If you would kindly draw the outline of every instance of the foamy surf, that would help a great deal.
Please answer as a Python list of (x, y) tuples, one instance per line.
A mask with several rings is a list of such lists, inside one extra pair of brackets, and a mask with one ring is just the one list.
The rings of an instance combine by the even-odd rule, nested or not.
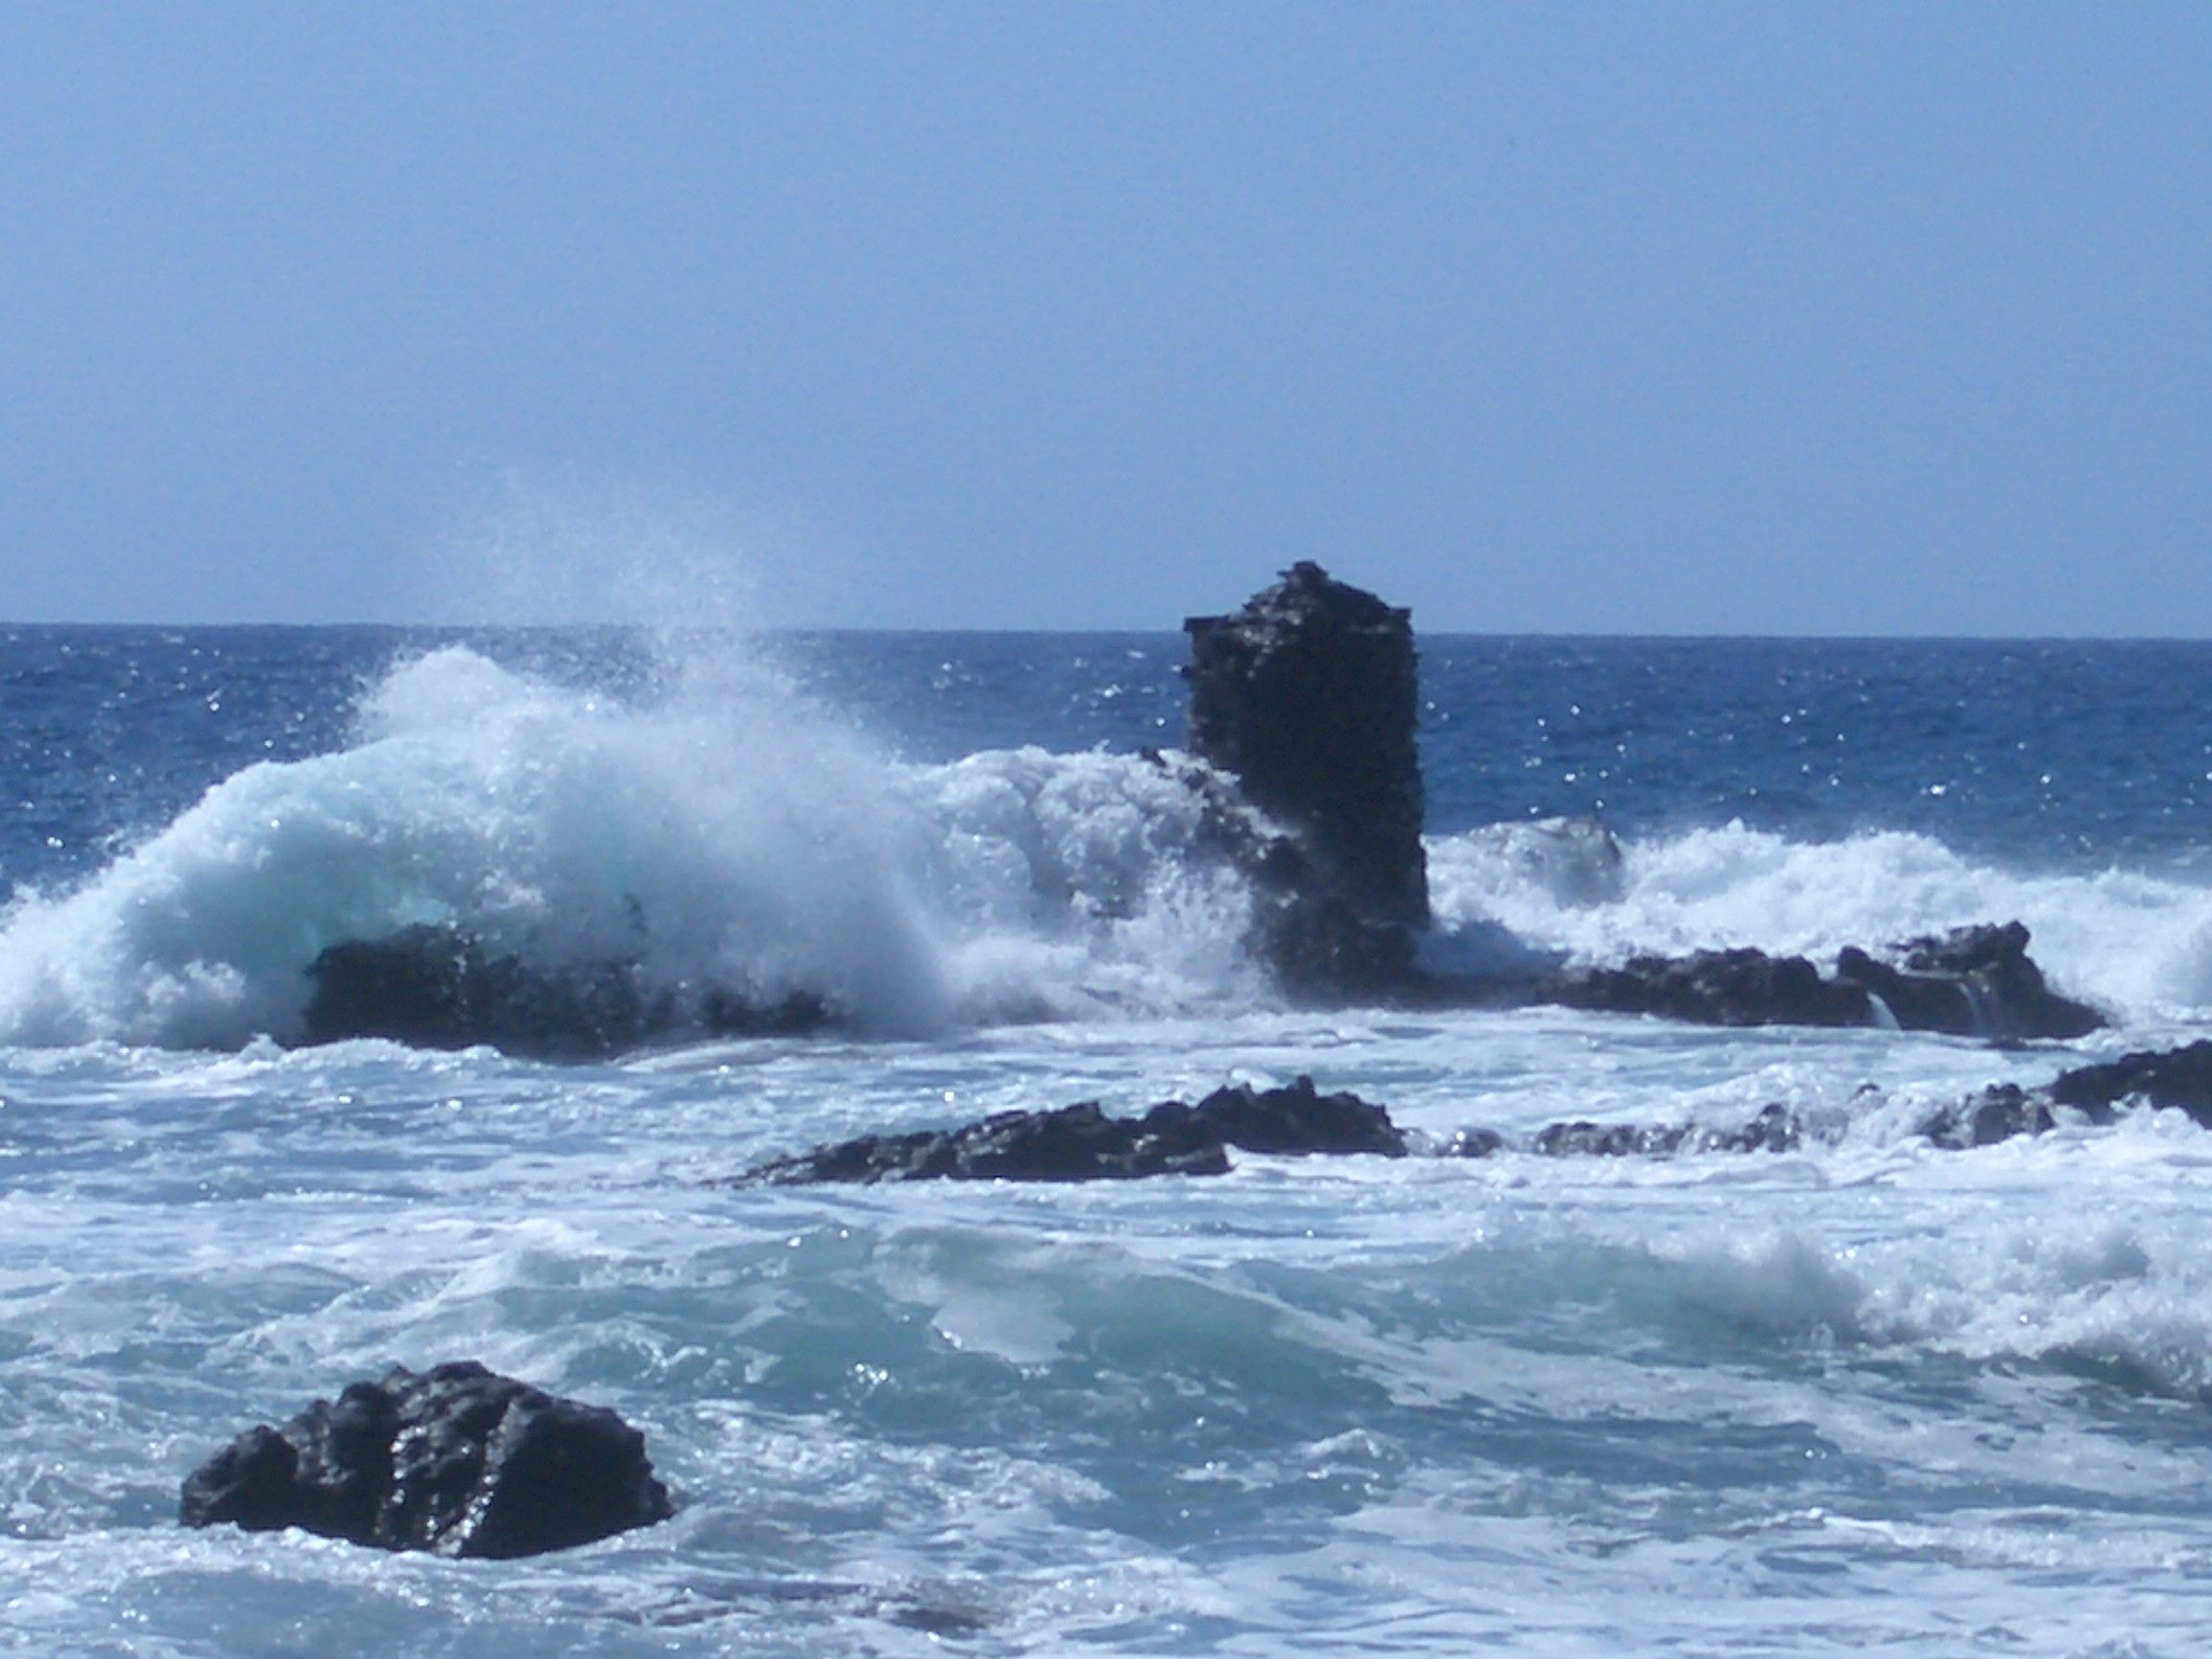
[(1429, 839), (1431, 891), (1440, 933), (1503, 928), (1524, 945), (1604, 964), (1641, 952), (1664, 954), (1742, 946), (1829, 960), (1846, 944), (1869, 948), (1984, 922), (2021, 919), (2033, 930), (2032, 953), (2057, 987), (2128, 1020), (2187, 1020), (2212, 1009), (2212, 889), (2184, 880), (2115, 869), (2093, 874), (2023, 874), (1968, 859), (1926, 834), (1881, 830), (1811, 843), (1735, 823), (1620, 845), (1617, 861), (1605, 842), (1509, 826)]
[(72, 893), (19, 898), (0, 933), (0, 1037), (41, 1046), (108, 1040), (173, 1046), (235, 1046), (261, 1033), (291, 1042), (301, 1033), (310, 966), (327, 946), (449, 925), (541, 968), (629, 960), (648, 990), (680, 994), (715, 986), (768, 1003), (794, 992), (817, 996), (863, 1030), (908, 1035), (980, 1021), (1175, 1006), (1258, 986), (1238, 952), (1244, 899), (1235, 875), (1195, 854), (1198, 805), (1159, 768), (1135, 757), (999, 751), (942, 766), (900, 766), (768, 673), (683, 677), (668, 698), (642, 708), (504, 668), (472, 650), (451, 646), (398, 664), (362, 701), (356, 743), (335, 755), (247, 767)]

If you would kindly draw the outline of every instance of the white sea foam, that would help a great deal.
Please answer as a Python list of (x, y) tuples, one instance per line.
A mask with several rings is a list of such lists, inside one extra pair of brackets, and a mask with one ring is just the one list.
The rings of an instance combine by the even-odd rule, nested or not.
[(2091, 875), (2022, 875), (1973, 861), (1923, 835), (1889, 830), (1810, 844), (1735, 824), (1623, 846), (1617, 899), (1596, 898), (1587, 858), (1531, 857), (1524, 841), (1489, 830), (1431, 839), (1431, 885), (1441, 933), (1502, 925), (1526, 943), (1593, 961), (1616, 961), (1637, 951), (1673, 952), (1743, 945), (1822, 958), (1850, 944), (1871, 947), (1958, 926), (2021, 918), (2032, 930), (2032, 952), (2058, 987), (2126, 1016), (2190, 1018), (2212, 1006), (2212, 889), (2122, 870)]
[[(635, 960), (651, 987), (682, 997), (710, 985), (773, 1001), (795, 990), (822, 996), (870, 1030), (915, 1033), (977, 1022), (1244, 1005), (1266, 995), (1245, 955), (1250, 894), (1204, 842), (1200, 802), (1164, 767), (1127, 754), (998, 750), (942, 765), (898, 765), (744, 652), (704, 653), (670, 663), (664, 695), (643, 707), (521, 674), (454, 646), (399, 664), (362, 700), (351, 747), (304, 761), (250, 766), (74, 892), (19, 899), (0, 930), (0, 1038), (38, 1045), (100, 1040), (218, 1047), (300, 1032), (312, 961), (327, 945), (447, 921), (540, 965)], [(1565, 822), (1432, 837), (1429, 856), (1437, 920), (1423, 960), (1455, 973), (1508, 973), (1551, 952), (1590, 959), (1742, 944), (1817, 956), (1969, 923), (2023, 918), (2056, 984), (2129, 1018), (2191, 1020), (2212, 1003), (2212, 890), (2142, 874), (2021, 875), (1975, 862), (1922, 835), (1886, 831), (1812, 844), (1733, 825), (1622, 847), (1592, 824)]]
[(542, 965), (635, 959), (655, 988), (719, 986), (772, 1000), (793, 990), (819, 994), (874, 1030), (917, 1032), (970, 1019), (1168, 1005), (1238, 979), (1241, 891), (1229, 874), (1191, 856), (1197, 805), (1157, 767), (1137, 757), (1010, 751), (939, 767), (898, 767), (755, 663), (678, 673), (669, 697), (647, 709), (547, 684), (454, 646), (400, 664), (362, 703), (357, 743), (338, 754), (245, 769), (74, 893), (19, 901), (0, 936), (0, 1035), (33, 1045), (108, 1039), (175, 1046), (236, 1046), (259, 1031), (289, 1039), (300, 1031), (310, 962), (331, 943), (383, 937), (412, 924), (456, 922), (487, 946)]

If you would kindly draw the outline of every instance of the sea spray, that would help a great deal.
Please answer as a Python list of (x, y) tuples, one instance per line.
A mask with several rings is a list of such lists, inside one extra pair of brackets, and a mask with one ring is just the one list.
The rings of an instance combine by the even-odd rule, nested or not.
[(865, 1031), (918, 1034), (959, 1022), (1166, 1006), (1257, 984), (1240, 956), (1243, 894), (1236, 875), (1199, 853), (1199, 805), (1162, 769), (1138, 757), (993, 753), (940, 767), (897, 765), (756, 658), (726, 648), (671, 661), (659, 697), (641, 704), (519, 672), (458, 644), (401, 661), (361, 699), (350, 748), (300, 761), (249, 766), (72, 893), (18, 902), (0, 938), (0, 1034), (37, 1045), (106, 1039), (175, 1046), (234, 1046), (262, 1032), (289, 1042), (301, 1035), (308, 969), (326, 947), (435, 924), (541, 969), (634, 962), (646, 991), (683, 1002), (714, 990), (768, 1004), (795, 993), (815, 997)]
[(1592, 871), (1593, 854), (1530, 856), (1527, 828), (1515, 825), (1431, 838), (1430, 859), (1439, 935), (1504, 930), (1527, 947), (1605, 964), (1641, 952), (1667, 954), (1740, 946), (1830, 960), (1846, 944), (1869, 948), (1978, 923), (2020, 918), (2033, 930), (2032, 953), (2058, 988), (2135, 1019), (2189, 1019), (2212, 1006), (2212, 889), (2189, 879), (2124, 870), (2026, 874), (1968, 859), (1928, 835), (1889, 830), (1810, 842), (1732, 823), (1622, 844), (1619, 873)]

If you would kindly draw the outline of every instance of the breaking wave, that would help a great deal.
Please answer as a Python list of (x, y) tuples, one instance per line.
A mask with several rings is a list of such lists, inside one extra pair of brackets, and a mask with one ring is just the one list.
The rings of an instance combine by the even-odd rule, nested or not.
[[(304, 760), (249, 766), (72, 892), (21, 895), (0, 920), (0, 1039), (37, 1046), (103, 1041), (216, 1047), (301, 1035), (315, 958), (331, 945), (446, 923), (538, 967), (634, 962), (646, 989), (679, 998), (713, 986), (774, 1002), (795, 992), (822, 998), (869, 1032), (913, 1035), (986, 1022), (1230, 1009), (1267, 1000), (1265, 978), (1244, 954), (1253, 901), (1239, 875), (1204, 848), (1201, 802), (1166, 768), (1141, 756), (1000, 749), (936, 765), (900, 764), (757, 661), (680, 665), (649, 705), (550, 683), (454, 645), (398, 663), (361, 700), (349, 747)], [(1820, 956), (1964, 924), (2022, 918), (2055, 984), (2128, 1018), (2196, 1018), (2212, 1005), (2212, 890), (2145, 874), (2022, 875), (1973, 862), (1927, 836), (1896, 831), (1805, 843), (1736, 824), (1623, 845), (1594, 824), (1553, 820), (1430, 838), (1435, 926), (1423, 960), (1459, 974), (1511, 973), (1551, 955), (1596, 961), (1735, 944)]]
[(2019, 918), (2032, 927), (2033, 955), (2059, 989), (2129, 1017), (2192, 1019), (2212, 1007), (2212, 890), (2181, 880), (2117, 870), (2088, 875), (2023, 875), (1967, 859), (1931, 836), (1883, 830), (1826, 842), (1799, 841), (1735, 823), (1648, 841), (1615, 844), (1591, 825), (1502, 826), (1430, 840), (1431, 889), (1440, 932), (1502, 927), (1528, 946), (1593, 962), (1615, 962), (1634, 953), (1744, 946), (1826, 959), (1849, 943), (1870, 948), (1956, 926)]
[(922, 1033), (960, 1022), (1190, 1002), (1242, 986), (1240, 891), (1226, 874), (1182, 855), (1196, 829), (1197, 805), (1156, 766), (1134, 757), (1001, 751), (933, 768), (892, 763), (836, 719), (757, 666), (685, 679), (660, 704), (642, 709), (511, 671), (462, 646), (401, 662), (362, 702), (352, 747), (307, 760), (249, 766), (73, 893), (19, 898), (0, 932), (0, 1032), (17, 1043), (66, 1044), (104, 1039), (175, 1046), (226, 1046), (301, 1031), (312, 962), (329, 945), (448, 922), (538, 966), (634, 960), (650, 989), (723, 986), (772, 998), (797, 989), (823, 996), (869, 1030)]

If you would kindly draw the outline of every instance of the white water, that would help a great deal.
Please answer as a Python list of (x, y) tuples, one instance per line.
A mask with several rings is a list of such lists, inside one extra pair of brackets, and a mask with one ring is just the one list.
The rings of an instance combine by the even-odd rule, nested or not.
[[(20, 897), (0, 928), (0, 1035), (37, 1046), (106, 1041), (219, 1048), (299, 1034), (310, 963), (325, 946), (426, 922), (460, 921), (493, 947), (549, 964), (636, 957), (651, 985), (675, 991), (715, 984), (773, 1001), (793, 989), (819, 993), (876, 1034), (939, 1033), (1013, 1020), (1124, 1017), (1263, 1004), (1267, 994), (1240, 953), (1248, 901), (1234, 874), (1197, 854), (1197, 804), (1161, 769), (1136, 757), (998, 750), (943, 766), (898, 765), (755, 663), (674, 677), (675, 690), (645, 709), (545, 684), (451, 647), (398, 666), (364, 702), (354, 745), (310, 760), (250, 766), (73, 893)], [(1624, 848), (1617, 867), (1603, 839), (1510, 828), (1431, 839), (1437, 963), (1467, 969), (1551, 950), (1597, 960), (1741, 943), (1817, 956), (1975, 922), (2021, 917), (2054, 983), (2132, 1022), (2189, 1021), (2212, 1005), (2212, 890), (2135, 873), (2022, 877), (1967, 861), (1928, 838), (1891, 831), (1812, 845), (1733, 826)]]
[(1969, 861), (1926, 836), (1889, 830), (1810, 844), (1735, 824), (1623, 847), (1618, 875), (1604, 871), (1590, 849), (1541, 841), (1532, 854), (1528, 832), (1513, 827), (1431, 840), (1431, 897), (1441, 928), (1500, 924), (1527, 944), (1595, 961), (1617, 961), (1641, 950), (1664, 953), (1745, 945), (1824, 960), (1847, 944), (1871, 948), (1961, 926), (2019, 918), (2032, 929), (2031, 952), (2057, 988), (2131, 1021), (2187, 1020), (2212, 1010), (2212, 888), (2132, 872), (2024, 876)]
[(235, 1047), (257, 1034), (295, 1038), (309, 989), (305, 969), (327, 945), (456, 920), (488, 944), (547, 965), (637, 957), (654, 988), (722, 986), (772, 1002), (793, 989), (819, 993), (875, 1033), (922, 1033), (996, 1018), (1173, 1004), (1257, 988), (1238, 952), (1242, 899), (1230, 878), (1186, 859), (1197, 808), (1159, 769), (1136, 757), (1001, 752), (941, 767), (898, 767), (765, 672), (721, 673), (643, 710), (544, 684), (452, 647), (401, 665), (365, 701), (357, 743), (338, 755), (248, 767), (75, 893), (19, 900), (0, 934), (0, 1033), (33, 1045), (98, 1041)]
[[(1243, 896), (1198, 857), (1190, 799), (1139, 758), (1007, 749), (939, 767), (897, 764), (753, 661), (679, 664), (659, 701), (627, 706), (444, 650), (397, 668), (371, 696), (343, 753), (240, 772), (73, 891), (22, 897), (0, 926), (0, 1652), (76, 1655), (921, 1654), (1421, 1652), (2195, 1656), (2212, 1614), (2212, 1138), (2173, 1113), (1951, 1154), (1911, 1132), (1928, 1109), (2102, 1054), (2200, 1036), (2212, 991), (2204, 890), (2141, 875), (2017, 876), (1903, 833), (1811, 844), (1731, 827), (1628, 845), (1617, 870), (1596, 835), (1511, 827), (1431, 840), (1439, 955), (1458, 962), (1742, 944), (1814, 952), (2019, 915), (2053, 978), (2126, 1020), (2086, 1044), (2014, 1049), (1887, 1031), (1714, 1031), (1562, 1012), (1286, 1011), (1239, 959)], [(390, 1558), (306, 1537), (178, 1529), (178, 1482), (228, 1436), (387, 1366), (469, 1357), (621, 1411), (639, 1426), (683, 1508), (668, 1526), (528, 1563)], [(759, 1189), (723, 1184), (761, 1159), (846, 1136), (1097, 1098), (1116, 1110), (1301, 1073), (1366, 1094), (1431, 1146), (1472, 1124), (1524, 1136), (1557, 1118), (1733, 1125), (1779, 1100), (1810, 1129), (1797, 1153), (1627, 1160), (1239, 1159), (1229, 1177), (1071, 1188)], [(331, 941), (449, 917), (545, 961), (636, 952), (656, 978), (830, 987), (866, 1023), (845, 1038), (708, 1044), (569, 1069), (359, 1042), (288, 1052), (313, 953)]]

